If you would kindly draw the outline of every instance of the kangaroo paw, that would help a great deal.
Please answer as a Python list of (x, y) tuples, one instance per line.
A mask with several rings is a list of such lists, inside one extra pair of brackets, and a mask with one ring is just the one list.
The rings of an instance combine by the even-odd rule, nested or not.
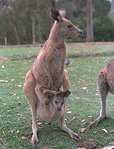
[(70, 136), (71, 136), (72, 139), (79, 140), (80, 138), (80, 137), (77, 133), (73, 132), (72, 132)]

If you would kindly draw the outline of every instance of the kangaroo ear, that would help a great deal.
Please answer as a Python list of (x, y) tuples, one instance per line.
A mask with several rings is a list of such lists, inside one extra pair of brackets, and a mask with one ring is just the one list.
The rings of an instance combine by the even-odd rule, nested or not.
[(66, 10), (62, 9), (60, 9), (59, 12), (62, 18), (63, 16), (65, 19), (66, 15)]
[(51, 15), (53, 19), (59, 22), (63, 21), (62, 20), (62, 19), (61, 15), (57, 9), (53, 8), (51, 8)]
[(69, 90), (65, 90), (67, 91), (63, 91), (63, 96), (67, 98), (71, 93)]

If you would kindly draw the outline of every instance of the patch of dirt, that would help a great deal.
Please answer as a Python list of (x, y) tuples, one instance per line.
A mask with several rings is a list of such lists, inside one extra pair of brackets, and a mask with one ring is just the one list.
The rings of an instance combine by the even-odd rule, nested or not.
[(4, 141), (0, 138), (0, 147), (4, 145)]
[(91, 139), (87, 140), (87, 141), (80, 144), (79, 143), (78, 149), (95, 149), (97, 145), (97, 143), (92, 139)]
[(0, 56), (0, 63), (2, 61), (6, 61), (10, 59), (8, 57)]

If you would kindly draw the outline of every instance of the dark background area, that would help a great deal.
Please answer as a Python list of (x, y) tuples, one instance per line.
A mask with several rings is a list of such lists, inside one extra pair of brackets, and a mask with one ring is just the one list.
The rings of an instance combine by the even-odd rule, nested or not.
[[(105, 0), (72, 0), (33, 0), (35, 1), (29, 0), (0, 0), (0, 44), (3, 45), (25, 44), (40, 43), (44, 42), (48, 37), (50, 29), (52, 25), (53, 21), (50, 16), (50, 7), (54, 7), (58, 9), (65, 9), (67, 12), (67, 18), (69, 19), (75, 24), (81, 28), (84, 32), (84, 36), (80, 38), (74, 39), (67, 39), (69, 43), (70, 42), (74, 42), (95, 41), (113, 41), (114, 39), (114, 0), (110, 2), (111, 1)], [(89, 19), (91, 19), (92, 23), (89, 27), (89, 30), (87, 30), (88, 23), (88, 14), (89, 16), (93, 15)], [(92, 31), (93, 35), (90, 35)]]

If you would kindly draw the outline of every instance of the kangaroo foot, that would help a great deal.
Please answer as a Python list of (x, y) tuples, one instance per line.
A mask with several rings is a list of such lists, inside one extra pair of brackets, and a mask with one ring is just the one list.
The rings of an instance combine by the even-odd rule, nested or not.
[(114, 119), (113, 117), (109, 116), (105, 116), (107, 115), (103, 116), (98, 116), (94, 121), (90, 122), (90, 125), (88, 126), (92, 127), (95, 126), (96, 127), (99, 123), (105, 119)]

